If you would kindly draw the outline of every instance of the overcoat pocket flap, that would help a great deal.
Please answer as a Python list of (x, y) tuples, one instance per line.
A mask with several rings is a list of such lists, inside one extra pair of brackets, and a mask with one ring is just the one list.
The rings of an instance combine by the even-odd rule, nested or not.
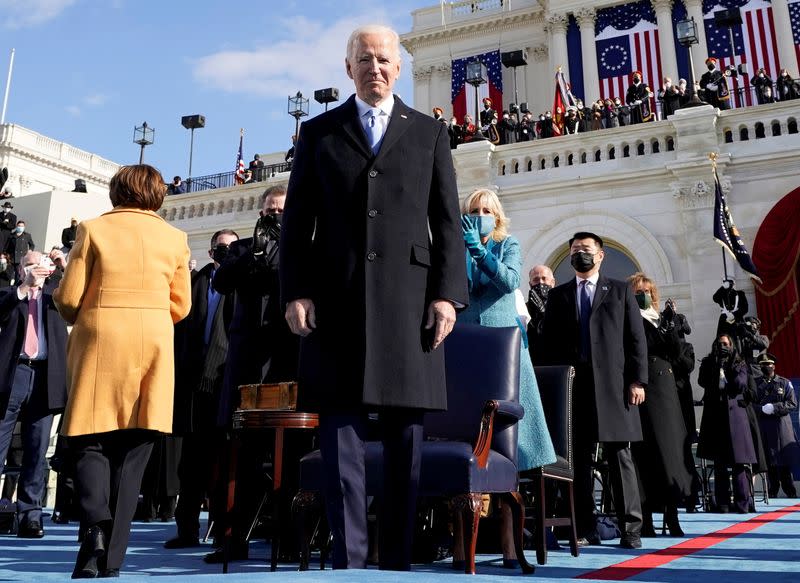
[(427, 248), (417, 244), (413, 244), (411, 251), (411, 257), (413, 261), (421, 265), (427, 266), (431, 266), (430, 254), (430, 250)]

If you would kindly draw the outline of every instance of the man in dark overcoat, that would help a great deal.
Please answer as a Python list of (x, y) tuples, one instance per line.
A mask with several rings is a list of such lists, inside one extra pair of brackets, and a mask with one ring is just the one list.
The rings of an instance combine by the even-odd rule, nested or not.
[[(0, 290), (0, 423), (0, 468), (5, 462), (14, 428), (18, 420), (22, 421), (23, 461), (17, 496), (19, 523), (18, 537), (40, 538), (45, 535), (42, 523), (42, 505), (46, 490), (45, 459), (54, 415), (63, 411), (66, 403), (66, 357), (67, 327), (53, 303), (52, 294), (57, 285), (51, 277), (51, 268), (40, 265), (42, 254), (31, 250), (23, 258), (22, 267), (26, 268), (20, 284)], [(57, 269), (64, 269), (63, 256), (59, 251), (53, 255), (58, 263)]]
[(764, 353), (759, 359), (762, 375), (757, 381), (757, 393), (756, 408), (768, 465), (769, 491), (770, 497), (777, 497), (780, 487), (788, 498), (796, 498), (797, 494), (791, 468), (800, 461), (800, 446), (795, 435), (791, 417), (797, 413), (797, 402), (794, 388), (791, 381), (775, 373), (776, 358), (772, 354)]
[(594, 512), (592, 457), (597, 442), (601, 443), (608, 463), (611, 488), (622, 534), (621, 545), (626, 548), (639, 548), (641, 544), (642, 510), (635, 465), (631, 455), (630, 442), (643, 440), (638, 407), (644, 400), (648, 374), (646, 341), (639, 308), (629, 285), (602, 275), (599, 270), (604, 256), (602, 239), (594, 233), (578, 232), (570, 240), (571, 263), (576, 277), (550, 291), (545, 316), (543, 338), (547, 361), (551, 364), (572, 365), (576, 370), (573, 398), (576, 520), (581, 544), (599, 544)]
[(700, 89), (702, 93), (700, 96), (707, 103), (721, 110), (726, 110), (730, 108), (730, 94), (728, 86), (727, 75), (718, 69), (717, 65), (718, 61), (715, 57), (710, 57), (705, 60), (708, 71), (702, 75), (699, 81)]
[(305, 122), (301, 127), (283, 217), (280, 256), (281, 292), (291, 330), (302, 336), (299, 371), (299, 406), (320, 411), (320, 443), (325, 475), (325, 496), (329, 523), (334, 537), (333, 562), (335, 568), (365, 568), (367, 555), (367, 531), (363, 440), (368, 412), (377, 411), (383, 435), (385, 477), (380, 526), (380, 568), (409, 570), (424, 411), (447, 408), (443, 352), (439, 347), (452, 328), (457, 305), (467, 305), (466, 269), (454, 172), (446, 125), (410, 108), (391, 92), (400, 71), (399, 35), (385, 26), (366, 26), (353, 31), (348, 43), (346, 70), (355, 83), (357, 93), (340, 106)]

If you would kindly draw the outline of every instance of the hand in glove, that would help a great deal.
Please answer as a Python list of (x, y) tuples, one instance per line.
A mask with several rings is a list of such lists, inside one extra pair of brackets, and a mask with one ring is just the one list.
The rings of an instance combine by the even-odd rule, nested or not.
[(717, 91), (718, 87), (718, 85), (713, 83), (708, 83), (706, 88), (712, 91)]
[(255, 226), (253, 237), (252, 252), (254, 256), (262, 256), (266, 249), (268, 240), (268, 229), (265, 223), (265, 217), (260, 217)]
[(774, 414), (774, 410), (775, 410), (774, 406), (772, 403), (768, 403), (762, 406), (762, 412), (765, 414), (770, 415)]
[(487, 252), (485, 247), (481, 242), (477, 222), (477, 218), (469, 215), (462, 215), (461, 222), (463, 235), (466, 247), (472, 257), (477, 261), (483, 258)]

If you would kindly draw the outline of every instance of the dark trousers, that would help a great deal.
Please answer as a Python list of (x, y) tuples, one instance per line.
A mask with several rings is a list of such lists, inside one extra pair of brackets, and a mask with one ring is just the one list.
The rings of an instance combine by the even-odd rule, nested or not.
[(751, 487), (751, 475), (746, 464), (732, 464), (732, 472), (723, 460), (714, 460), (714, 467), (715, 491), (715, 498), (717, 506), (729, 506), (731, 497), (730, 477), (732, 476), (733, 488), (733, 498), (735, 506), (737, 510), (744, 513), (748, 512), (752, 502)]
[(773, 498), (777, 496), (781, 487), (787, 498), (797, 498), (797, 492), (794, 483), (794, 479), (792, 475), (791, 467), (784, 465), (778, 466), (769, 466), (768, 470), (769, 490), (769, 496)]
[(199, 537), (201, 507), (207, 496), (211, 501), (210, 511), (215, 511), (213, 502), (214, 494), (213, 490), (214, 476), (220, 449), (223, 442), (222, 435), (210, 427), (206, 432), (192, 432), (183, 436), (178, 471), (180, 490), (175, 515), (178, 537), (194, 539)]
[(70, 437), (69, 441), (75, 462), (75, 488), (81, 511), (81, 533), (98, 524), (105, 532), (107, 542), (106, 569), (121, 569), (130, 537), (130, 527), (136, 508), (142, 479), (157, 433), (153, 431), (132, 429)]
[[(338, 569), (347, 568), (365, 568), (368, 552), (365, 446), (367, 427), (367, 414), (321, 414), (319, 427), (320, 447), (325, 473), (324, 492), (328, 519), (333, 537), (333, 567)], [(384, 471), (379, 520), (379, 563), (381, 569), (410, 570), (412, 538), (420, 473), (423, 411), (410, 409), (385, 409), (378, 414), (384, 453), (383, 464)]]
[(20, 525), (33, 520), (41, 522), (42, 504), (46, 488), (45, 456), (49, 442), (53, 416), (46, 406), (47, 390), (47, 379), (46, 360), (31, 367), (21, 364), (16, 367), (10, 393), (6, 394), (0, 406), (5, 405), (0, 424), (0, 462), (5, 463), (17, 419), (21, 421), (23, 453), (21, 470), (18, 483), (17, 500)]

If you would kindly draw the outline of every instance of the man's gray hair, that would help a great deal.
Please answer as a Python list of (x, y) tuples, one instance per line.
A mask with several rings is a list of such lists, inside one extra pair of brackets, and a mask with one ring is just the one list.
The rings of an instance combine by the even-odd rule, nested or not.
[(362, 36), (370, 34), (376, 34), (385, 35), (391, 37), (396, 56), (400, 59), (400, 41), (398, 33), (388, 26), (376, 24), (368, 24), (356, 28), (351, 34), (348, 40), (347, 47), (347, 60), (352, 62), (355, 58), (355, 54), (359, 40)]
[(287, 192), (287, 185), (279, 184), (270, 187), (265, 190), (261, 195), (259, 199), (259, 203), (262, 207), (268, 196), (285, 196)]

